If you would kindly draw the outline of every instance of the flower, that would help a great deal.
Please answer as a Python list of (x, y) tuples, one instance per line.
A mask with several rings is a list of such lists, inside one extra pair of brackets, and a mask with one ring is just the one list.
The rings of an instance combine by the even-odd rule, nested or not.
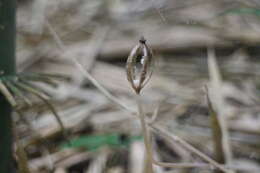
[(145, 37), (141, 37), (138, 44), (132, 49), (128, 57), (126, 65), (127, 78), (133, 88), (137, 94), (140, 94), (141, 89), (145, 86), (151, 77), (153, 69), (153, 55), (152, 50), (146, 43)]

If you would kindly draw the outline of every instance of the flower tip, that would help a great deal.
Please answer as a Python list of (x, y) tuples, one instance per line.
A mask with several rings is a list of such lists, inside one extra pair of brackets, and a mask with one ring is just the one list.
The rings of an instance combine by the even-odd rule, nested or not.
[(144, 37), (142, 36), (139, 41), (139, 42), (131, 51), (129, 56), (128, 57), (126, 66), (127, 78), (131, 85), (134, 90), (135, 90), (136, 94), (140, 94), (140, 93), (142, 89), (147, 83), (151, 77), (153, 69), (153, 57), (152, 50), (147, 44), (146, 46), (146, 41)]
[(139, 40), (140, 43), (145, 44), (146, 42), (146, 38), (145, 40), (144, 36), (141, 36), (141, 38)]

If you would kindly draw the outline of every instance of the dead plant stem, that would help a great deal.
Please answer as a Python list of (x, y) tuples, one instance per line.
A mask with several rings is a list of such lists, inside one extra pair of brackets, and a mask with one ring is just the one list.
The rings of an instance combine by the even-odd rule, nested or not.
[(138, 116), (140, 120), (142, 131), (142, 133), (144, 137), (144, 143), (146, 151), (147, 157), (148, 166), (148, 170), (152, 172), (150, 173), (153, 173), (153, 155), (151, 151), (152, 151), (151, 143), (150, 141), (150, 137), (148, 132), (147, 125), (145, 121), (145, 115), (142, 107), (142, 103), (140, 94), (137, 94), (136, 97), (136, 101), (138, 106), (138, 110), (139, 116)]
[(209, 74), (212, 85), (212, 95), (214, 100), (212, 100), (215, 104), (217, 116), (217, 121), (218, 121), (221, 132), (221, 138), (222, 148), (225, 158), (225, 163), (229, 166), (232, 162), (232, 152), (230, 143), (229, 138), (229, 134), (227, 122), (227, 117), (226, 112), (224, 108), (224, 104), (225, 104), (223, 100), (222, 89), (221, 90), (222, 84), (222, 80), (221, 76), (217, 62), (215, 54), (215, 50), (212, 48), (208, 48), (208, 64)]

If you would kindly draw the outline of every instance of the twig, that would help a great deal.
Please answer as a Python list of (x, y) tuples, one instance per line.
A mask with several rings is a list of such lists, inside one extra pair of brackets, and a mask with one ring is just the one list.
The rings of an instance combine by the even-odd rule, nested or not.
[(227, 121), (225, 112), (223, 109), (224, 106), (222, 93), (221, 86), (222, 85), (221, 76), (218, 67), (216, 59), (214, 50), (213, 48), (209, 48), (208, 51), (208, 63), (209, 73), (212, 85), (211, 88), (212, 86), (213, 91), (212, 96), (214, 96), (214, 100), (213, 100), (216, 106), (216, 111), (218, 115), (217, 118), (218, 121), (221, 129), (222, 139), (222, 146), (225, 157), (225, 160), (228, 165), (231, 164), (232, 160), (232, 155), (231, 148), (229, 140), (229, 136), (228, 129), (226, 121)]
[(151, 142), (150, 143), (150, 138), (147, 128), (147, 123), (145, 121), (145, 115), (143, 111), (141, 100), (141, 98), (139, 94), (136, 95), (137, 106), (138, 104), (138, 109), (139, 117), (138, 115), (141, 125), (142, 131), (144, 138), (144, 142), (147, 155), (148, 168), (151, 173), (153, 173), (153, 155), (151, 151), (152, 151)]
[[(84, 76), (86, 78), (95, 86), (109, 99), (118, 105), (122, 108), (134, 114), (137, 112), (131, 109), (123, 103), (116, 98), (111, 94), (101, 85), (91, 76), (87, 70), (85, 70), (83, 66), (79, 63), (77, 59), (73, 58), (72, 57), (72, 61), (75, 65), (80, 71)], [(60, 50), (65, 50), (66, 47), (65, 46), (59, 36), (48, 21), (47, 20), (46, 24), (50, 32), (53, 36)]]
[(223, 166), (218, 163), (214, 160), (204, 154), (200, 151), (189, 144), (185, 141), (179, 137), (173, 134), (168, 132), (159, 126), (157, 125), (150, 125), (151, 129), (153, 130), (160, 135), (161, 135), (167, 139), (176, 142), (180, 144), (185, 148), (190, 151), (202, 158), (202, 159), (206, 161), (217, 168), (227, 173), (231, 172)]
[(46, 25), (49, 30), (51, 35), (52, 35), (54, 39), (57, 44), (57, 45), (61, 51), (64, 51), (65, 50), (65, 46), (56, 32), (53, 28), (51, 24), (50, 24), (48, 20), (46, 20)]
[(5, 85), (1, 80), (0, 82), (0, 91), (5, 97), (13, 108), (14, 108), (18, 105), (17, 104), (14, 98)]
[(211, 123), (212, 135), (214, 143), (215, 151), (215, 159), (220, 163), (225, 163), (225, 158), (223, 149), (222, 144), (222, 134), (221, 127), (218, 120), (218, 116), (215, 110), (214, 109), (210, 99), (209, 96), (208, 90), (207, 86), (205, 86), (206, 92), (206, 97), (209, 111)]
[(45, 19), (46, 18), (46, 14), (47, 0), (34, 0), (32, 6), (32, 13), (31, 17), (32, 17), (30, 22), (31, 22), (30, 28), (32, 33), (41, 35), (43, 31)]
[(126, 110), (132, 113), (136, 114), (136, 111), (133, 110), (120, 101), (106, 90), (103, 86), (99, 84), (99, 82), (92, 77), (88, 71), (84, 69), (82, 65), (75, 59), (73, 59), (74, 64), (75, 64), (84, 76), (85, 77), (96, 87), (109, 99), (118, 105), (125, 110)]
[[(176, 163), (160, 162), (155, 160), (153, 156), (153, 152), (150, 140), (151, 137), (148, 129), (147, 128), (147, 124), (145, 121), (145, 115), (143, 111), (142, 106), (141, 100), (139, 95), (138, 94), (137, 99), (139, 113), (140, 123), (141, 121), (142, 132), (144, 136), (144, 142), (146, 150), (147, 155), (150, 159), (152, 163), (158, 166), (172, 168), (192, 168), (196, 167), (211, 168), (209, 164), (201, 163)], [(154, 112), (154, 116), (156, 117), (158, 113), (158, 108), (156, 108)], [(153, 124), (149, 123), (148, 125), (153, 128)]]
[(13, 95), (16, 95), (24, 101), (29, 107), (32, 106), (32, 102), (28, 99), (20, 89), (15, 86), (9, 81), (7, 80), (8, 81), (3, 81), (6, 86), (15, 94)]
[(66, 140), (67, 134), (67, 132), (61, 119), (55, 109), (53, 105), (48, 101), (48, 97), (41, 92), (37, 90), (38, 89), (34, 87), (36, 86), (30, 86), (32, 85), (27, 82), (22, 80), (17, 81), (19, 82), (14, 82), (14, 86), (15, 85), (19, 88), (23, 89), (23, 90), (28, 92), (36, 96), (46, 104), (56, 119), (61, 129), (62, 133)]

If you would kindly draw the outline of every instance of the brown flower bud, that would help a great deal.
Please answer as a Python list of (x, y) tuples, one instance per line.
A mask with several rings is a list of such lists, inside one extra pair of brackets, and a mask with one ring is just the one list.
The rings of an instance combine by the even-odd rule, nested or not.
[(128, 57), (126, 67), (127, 74), (127, 78), (133, 88), (137, 94), (139, 94), (141, 90), (146, 84), (149, 80), (152, 74), (153, 66), (153, 55), (152, 50), (148, 45), (147, 47), (146, 40), (142, 36), (138, 44), (132, 49)]

